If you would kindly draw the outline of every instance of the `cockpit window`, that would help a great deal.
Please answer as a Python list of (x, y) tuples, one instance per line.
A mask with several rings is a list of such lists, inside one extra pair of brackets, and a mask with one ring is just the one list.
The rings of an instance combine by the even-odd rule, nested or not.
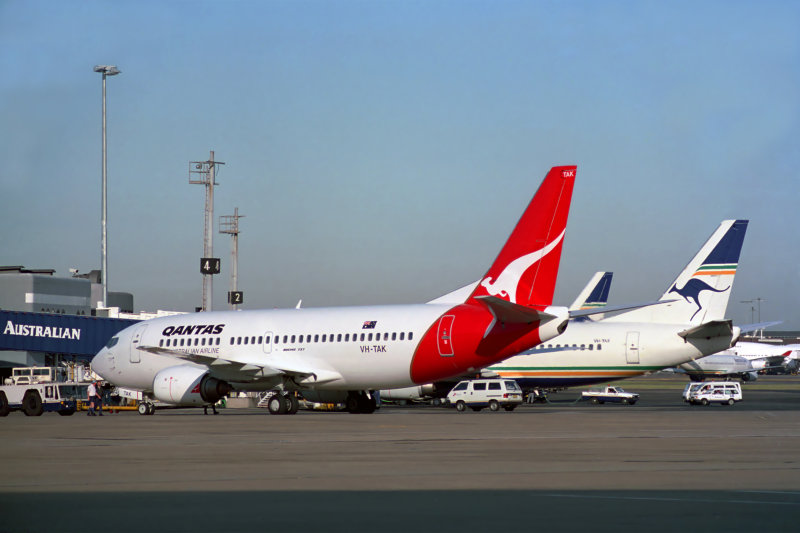
[(119, 338), (117, 336), (113, 336), (107, 343), (105, 346), (105, 348), (110, 348), (114, 346), (119, 342)]

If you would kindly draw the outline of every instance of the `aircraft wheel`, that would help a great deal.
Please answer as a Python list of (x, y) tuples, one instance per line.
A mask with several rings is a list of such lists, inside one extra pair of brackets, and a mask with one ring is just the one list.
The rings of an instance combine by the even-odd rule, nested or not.
[(10, 411), (9, 403), (8, 402), (7, 397), (4, 391), (0, 391), (0, 417), (4, 417), (8, 415)]
[(701, 401), (701, 403), (704, 407), (705, 406), (709, 405), (709, 401), (707, 399), (703, 398)]
[(458, 400), (455, 406), (457, 411), (462, 412), (464, 412), (466, 409), (466, 405), (464, 401), (460, 400)]
[(43, 412), (43, 407), (41, 397), (38, 391), (34, 390), (27, 390), (23, 398), (22, 409), (26, 416), (40, 416)]
[(286, 414), (292, 415), (297, 413), (299, 409), (299, 400), (295, 394), (292, 394), (286, 397), (287, 409)]
[(499, 403), (495, 400), (491, 400), (488, 405), (490, 410), (494, 412), (498, 411), (500, 407)]
[(353, 393), (349, 393), (345, 402), (346, 410), (350, 413), (354, 414), (359, 412), (359, 400), (357, 395)]
[(373, 413), (376, 409), (376, 405), (374, 396), (371, 396), (364, 392), (361, 392), (358, 397), (359, 411), (357, 412), (364, 414), (368, 414)]
[(285, 414), (287, 413), (287, 402), (285, 397), (281, 393), (276, 393), (269, 399), (268, 406), (269, 413), (274, 415)]

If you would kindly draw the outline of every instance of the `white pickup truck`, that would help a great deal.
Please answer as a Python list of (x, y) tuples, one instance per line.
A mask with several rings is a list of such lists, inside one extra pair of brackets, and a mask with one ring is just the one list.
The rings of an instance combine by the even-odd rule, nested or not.
[(639, 400), (639, 394), (624, 391), (621, 387), (615, 386), (606, 386), (606, 387), (595, 389), (591, 389), (582, 393), (582, 400), (587, 400), (594, 404), (601, 404), (608, 402), (620, 403), (633, 405)]

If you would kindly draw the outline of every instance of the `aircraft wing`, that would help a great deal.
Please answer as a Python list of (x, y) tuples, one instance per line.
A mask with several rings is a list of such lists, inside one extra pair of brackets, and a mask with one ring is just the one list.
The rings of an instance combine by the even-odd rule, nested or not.
[(257, 364), (218, 357), (207, 354), (194, 354), (179, 350), (153, 346), (139, 346), (138, 349), (160, 355), (166, 355), (208, 367), (212, 373), (221, 373), (227, 376), (236, 375), (235, 381), (253, 381), (259, 379), (284, 375), (291, 378), (299, 385), (311, 386), (338, 380), (342, 378), (341, 374), (312, 358), (300, 357), (293, 354), (290, 358), (274, 353), (270, 358), (270, 364)]
[(714, 337), (729, 336), (733, 337), (734, 334), (731, 320), (713, 320), (679, 332), (678, 335), (686, 340), (709, 338)]

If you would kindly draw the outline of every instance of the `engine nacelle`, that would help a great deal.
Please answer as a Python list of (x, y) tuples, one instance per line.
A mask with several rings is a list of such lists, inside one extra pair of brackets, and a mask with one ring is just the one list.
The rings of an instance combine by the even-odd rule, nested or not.
[(157, 400), (173, 404), (187, 406), (201, 406), (215, 403), (234, 389), (228, 383), (209, 376), (206, 369), (186, 365), (165, 368), (156, 374), (153, 385), (153, 394)]
[(741, 377), (742, 381), (746, 382), (755, 381), (759, 378), (757, 372), (746, 372), (741, 374)]

